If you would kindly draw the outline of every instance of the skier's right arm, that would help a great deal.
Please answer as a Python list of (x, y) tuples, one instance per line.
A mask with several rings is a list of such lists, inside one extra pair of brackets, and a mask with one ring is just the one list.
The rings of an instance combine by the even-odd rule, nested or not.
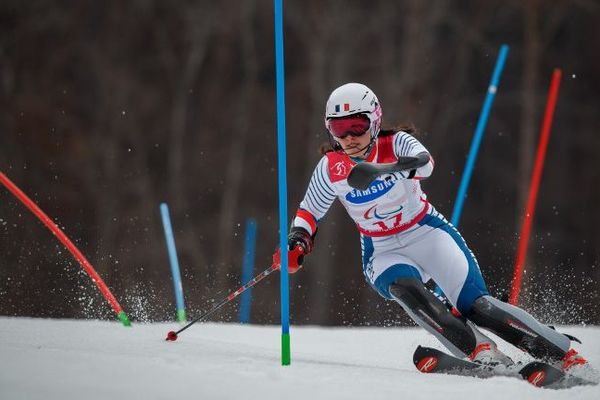
[(290, 273), (295, 273), (301, 266), (304, 260), (304, 256), (312, 252), (314, 245), (314, 240), (317, 230), (318, 221), (325, 215), (335, 199), (336, 195), (329, 177), (327, 157), (323, 157), (316, 167), (314, 171), (304, 197), (297, 211), (288, 236), (289, 264), (288, 268)]
[(317, 165), (314, 170), (304, 197), (300, 204), (293, 222), (292, 227), (300, 227), (307, 231), (311, 237), (315, 236), (317, 229), (318, 222), (322, 219), (336, 198), (336, 194), (329, 176), (328, 157), (323, 157)]

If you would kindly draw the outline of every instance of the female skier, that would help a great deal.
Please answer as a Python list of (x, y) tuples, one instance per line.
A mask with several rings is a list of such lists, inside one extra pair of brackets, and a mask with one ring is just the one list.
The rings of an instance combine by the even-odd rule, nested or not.
[[(397, 132), (381, 129), (382, 111), (378, 98), (367, 86), (357, 83), (348, 83), (333, 90), (326, 104), (325, 123), (333, 150), (325, 154), (316, 166), (305, 195), (299, 206), (288, 237), (289, 273), (295, 273), (301, 266), (305, 255), (311, 254), (318, 224), (336, 198), (340, 200), (360, 232), (363, 272), (369, 284), (384, 298), (398, 302), (414, 321), (436, 337), (456, 356), (478, 362), (510, 366), (514, 362), (497, 348), (496, 343), (477, 329), (475, 324), (487, 329), (536, 358), (548, 361), (564, 370), (588, 363), (570, 345), (570, 338), (539, 322), (523, 310), (490, 296), (475, 257), (459, 233), (429, 202), (420, 185), (420, 180), (428, 178), (433, 171), (434, 163), (426, 148), (406, 130)], [(361, 162), (376, 163), (397, 163), (406, 157), (416, 157), (421, 167), (385, 174), (375, 179), (365, 191), (349, 186), (348, 177), (353, 167)], [(448, 307), (423, 285), (432, 277), (454, 307)], [(277, 263), (279, 256), (277, 252), (274, 257)]]

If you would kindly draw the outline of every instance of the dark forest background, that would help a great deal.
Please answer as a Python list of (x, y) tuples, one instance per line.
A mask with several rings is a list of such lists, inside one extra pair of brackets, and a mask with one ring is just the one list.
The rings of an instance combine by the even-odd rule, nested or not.
[[(178, 248), (188, 313), (191, 318), (239, 286), (246, 218), (255, 218), (259, 226), (255, 273), (269, 267), (278, 236), (276, 117), (275, 103), (273, 5), (272, 0), (176, 1), (3, 1), (0, 5), (0, 168), (55, 220), (87, 256), (133, 321), (174, 320), (174, 296), (159, 209), (160, 202), (168, 202)], [(375, 91), (383, 105), (384, 125), (411, 122), (420, 130), (418, 136), (436, 159), (436, 170), (423, 186), (433, 204), (449, 219), (463, 168), (500, 45), (507, 43), (510, 51), (477, 162), (459, 229), (477, 256), (492, 293), (502, 297), (508, 291), (540, 126), (552, 70), (561, 67), (563, 75), (527, 260), (522, 305), (546, 322), (599, 324), (600, 238), (600, 170), (597, 157), (600, 152), (600, 2), (591, 0), (522, 1), (380, 0), (358, 1), (289, 0), (284, 2), (289, 200), (290, 219), (319, 158), (318, 147), (326, 138), (323, 125), (324, 102), (332, 89), (351, 80), (365, 83)], [(111, 310), (74, 259), (37, 219), (3, 187), (0, 191), (0, 315), (89, 318), (115, 318)], [(397, 325), (410, 323), (398, 305), (382, 300), (365, 282), (361, 272), (359, 237), (345, 211), (336, 203), (322, 224), (314, 251), (299, 274), (291, 276), (291, 321), (296, 324)], [(275, 273), (253, 291), (252, 323), (277, 323), (279, 318), (279, 279)], [(237, 321), (237, 304), (220, 311), (212, 320)]]

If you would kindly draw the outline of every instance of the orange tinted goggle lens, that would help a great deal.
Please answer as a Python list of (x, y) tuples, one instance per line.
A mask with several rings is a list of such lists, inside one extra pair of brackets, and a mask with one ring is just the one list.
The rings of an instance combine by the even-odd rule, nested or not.
[(370, 121), (366, 115), (354, 115), (348, 117), (328, 119), (328, 128), (331, 134), (336, 137), (342, 139), (346, 138), (349, 135), (355, 137), (361, 136), (367, 132), (370, 126)]

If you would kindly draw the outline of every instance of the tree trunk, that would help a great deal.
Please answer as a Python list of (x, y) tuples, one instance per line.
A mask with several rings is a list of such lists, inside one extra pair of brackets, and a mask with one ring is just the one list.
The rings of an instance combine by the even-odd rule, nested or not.
[[(235, 108), (234, 130), (226, 133), (230, 140), (230, 149), (226, 164), (224, 180), (225, 182), (218, 223), (217, 264), (221, 266), (223, 271), (231, 270), (235, 276), (240, 274), (241, 266), (226, 267), (240, 251), (234, 251), (234, 231), (236, 227), (235, 218), (245, 220), (247, 216), (235, 215), (238, 208), (238, 201), (245, 170), (246, 142), (253, 108), (252, 97), (256, 91), (258, 64), (256, 56), (256, 49), (255, 38), (252, 26), (254, 20), (255, 6), (254, 0), (243, 1), (242, 7), (238, 10), (242, 13), (240, 17), (242, 23), (240, 32), (242, 47), (242, 57), (240, 61), (243, 67), (242, 83), (240, 87), (240, 93)], [(237, 231), (243, 232), (243, 228)]]

